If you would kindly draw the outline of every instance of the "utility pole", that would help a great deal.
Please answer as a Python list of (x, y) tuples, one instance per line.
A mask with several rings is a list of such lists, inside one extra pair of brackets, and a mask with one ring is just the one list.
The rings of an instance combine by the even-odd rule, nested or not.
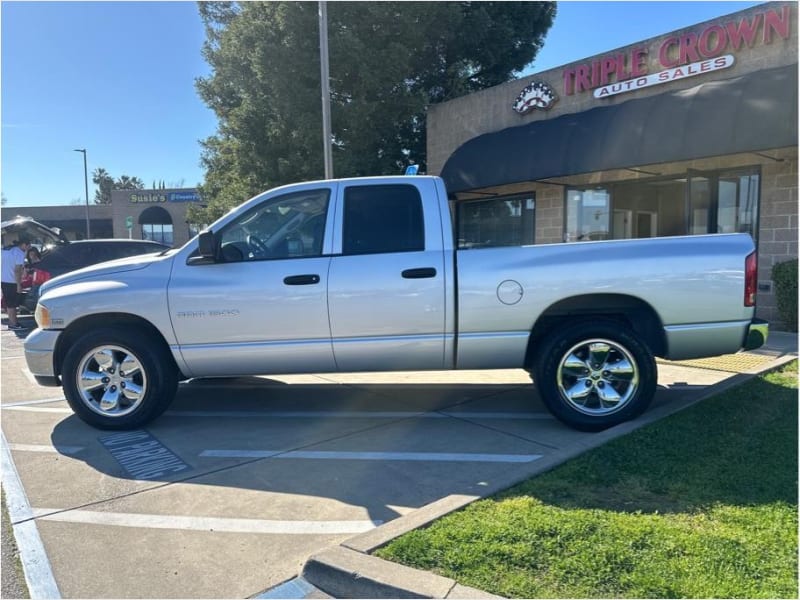
[(329, 75), (328, 41), (327, 20), (327, 2), (323, 0), (318, 1), (319, 11), (319, 26), (320, 48), (321, 76), (322, 115), (323, 125), (324, 161), (325, 179), (333, 179), (333, 174), (331, 128)]
[(74, 151), (83, 153), (84, 167), (85, 191), (85, 203), (86, 201), (85, 209), (86, 231), (86, 240), (90, 239), (90, 226), (89, 209), (88, 186), (87, 154), (86, 148), (82, 149), (75, 149)]

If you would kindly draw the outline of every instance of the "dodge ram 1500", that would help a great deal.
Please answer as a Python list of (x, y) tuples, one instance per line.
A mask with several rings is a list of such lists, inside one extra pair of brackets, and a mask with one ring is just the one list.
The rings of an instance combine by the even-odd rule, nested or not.
[(638, 416), (648, 407), (657, 386), (656, 358), (681, 359), (718, 355), (760, 345), (766, 338), (766, 324), (755, 321), (756, 259), (754, 243), (748, 234), (714, 235), (458, 249), (447, 192), (438, 176), (360, 178), (309, 182), (272, 189), (239, 205), (180, 249), (110, 262), (57, 277), (43, 285), (36, 311), (37, 328), (24, 340), (27, 365), (41, 385), (61, 385), (72, 409), (83, 421), (103, 429), (137, 428), (160, 415), (170, 403), (181, 379), (306, 372), (525, 368), (532, 373), (536, 390), (550, 411), (565, 424), (584, 430), (599, 430)]

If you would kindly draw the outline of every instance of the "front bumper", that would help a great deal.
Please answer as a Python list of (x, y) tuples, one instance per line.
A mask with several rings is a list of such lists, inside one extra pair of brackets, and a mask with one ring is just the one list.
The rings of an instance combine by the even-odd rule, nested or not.
[(37, 328), (26, 337), (24, 344), (24, 353), (28, 369), (40, 385), (51, 386), (56, 386), (60, 385), (55, 363), (55, 350), (58, 338), (62, 330), (43, 330)]
[(744, 342), (743, 349), (746, 350), (751, 350), (756, 349), (764, 345), (768, 338), (769, 330), (769, 326), (768, 322), (761, 319), (753, 319), (753, 321), (750, 325)]

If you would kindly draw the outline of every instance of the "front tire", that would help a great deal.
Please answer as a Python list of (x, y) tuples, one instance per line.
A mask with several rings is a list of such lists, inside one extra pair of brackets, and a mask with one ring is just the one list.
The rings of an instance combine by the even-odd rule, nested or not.
[(645, 411), (654, 396), (657, 383), (657, 369), (652, 351), (635, 337), (631, 330), (620, 322), (600, 319), (575, 323), (558, 332), (543, 348), (535, 367), (534, 382), (545, 405), (554, 416), (571, 427), (584, 431), (599, 431), (637, 417)]
[(171, 402), (177, 389), (178, 374), (172, 358), (161, 342), (132, 328), (122, 327), (111, 327), (86, 333), (75, 342), (65, 355), (61, 374), (63, 391), (70, 406), (77, 416), (90, 425), (99, 429), (116, 430), (134, 429), (146, 424), (161, 415)]

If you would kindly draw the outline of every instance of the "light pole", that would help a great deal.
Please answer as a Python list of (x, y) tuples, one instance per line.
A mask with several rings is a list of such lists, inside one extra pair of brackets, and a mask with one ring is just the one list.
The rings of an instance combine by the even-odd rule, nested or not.
[(320, 48), (322, 107), (324, 152), (324, 164), (325, 178), (329, 179), (333, 178), (331, 127), (330, 102), (329, 78), (328, 42), (327, 19), (327, 10), (326, 1), (320, 0), (318, 4)]
[(88, 186), (88, 181), (87, 158), (86, 149), (75, 149), (74, 151), (83, 153), (84, 167), (85, 191), (86, 210), (85, 212), (86, 228), (86, 240), (90, 239), (90, 228), (89, 209)]

